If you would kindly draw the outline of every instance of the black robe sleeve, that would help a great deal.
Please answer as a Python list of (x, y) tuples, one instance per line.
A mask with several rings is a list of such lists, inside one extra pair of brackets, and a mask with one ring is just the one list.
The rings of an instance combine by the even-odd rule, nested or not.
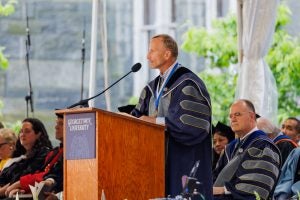
[(259, 195), (261, 199), (265, 200), (270, 196), (275, 186), (280, 170), (280, 153), (278, 149), (275, 145), (270, 143), (265, 140), (257, 140), (250, 145), (245, 151), (241, 163), (234, 176), (230, 181), (225, 183), (226, 189), (230, 191), (232, 195), (235, 199), (255, 199), (255, 192)]

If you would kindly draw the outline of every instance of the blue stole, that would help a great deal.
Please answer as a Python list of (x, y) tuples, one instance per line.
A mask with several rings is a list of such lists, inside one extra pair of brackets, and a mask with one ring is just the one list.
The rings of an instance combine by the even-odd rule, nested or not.
[(227, 155), (229, 156), (230, 160), (234, 157), (237, 152), (241, 149), (242, 151), (246, 149), (250, 143), (252, 143), (255, 139), (259, 137), (263, 137), (267, 135), (263, 132), (264, 131), (258, 130), (252, 133), (246, 138), (240, 142), (239, 139), (236, 139), (231, 142), (228, 147), (229, 148), (225, 148), (229, 151), (227, 151)]
[(164, 83), (160, 89), (156, 97), (155, 102), (155, 107), (157, 111), (158, 109), (158, 107), (160, 99), (163, 93), (163, 91), (168, 82), (176, 70), (178, 66), (178, 62), (177, 62), (170, 73), (167, 78), (164, 82)]
[(275, 143), (282, 139), (291, 139), (289, 137), (283, 134), (281, 135), (280, 135), (275, 138), (274, 138), (273, 142)]

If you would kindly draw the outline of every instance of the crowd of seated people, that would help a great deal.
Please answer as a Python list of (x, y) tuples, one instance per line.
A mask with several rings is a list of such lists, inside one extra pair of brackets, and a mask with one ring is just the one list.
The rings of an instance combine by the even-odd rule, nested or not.
[(275, 144), (276, 144), (279, 149), (281, 153), (282, 163), (284, 163), (287, 158), (292, 150), (297, 147), (299, 145), (288, 136), (286, 135), (278, 128), (271, 122), (268, 119), (261, 117), (257, 119), (257, 128), (265, 132), (269, 138), (271, 138)]
[(0, 159), (1, 157), (0, 166), (0, 172), (5, 168), (9, 166), (12, 162), (13, 153), (14, 153), (16, 145), (17, 139), (17, 138), (13, 130), (11, 129), (6, 128), (2, 128), (1, 130), (0, 128)]
[[(44, 125), (39, 119), (33, 118), (27, 118), (22, 121), (22, 126), (18, 138), (17, 138), (13, 132), (9, 131), (9, 138), (7, 135), (8, 129), (0, 129), (0, 155), (1, 160), (0, 165), (5, 162), (4, 167), (0, 174), (0, 198), (3, 199), (12, 197), (18, 193), (22, 197), (20, 194), (27, 193), (31, 193), (28, 185), (33, 185), (37, 182), (44, 182), (44, 187), (48, 188), (45, 194), (47, 200), (58, 199), (55, 195), (63, 191), (63, 144), (62, 146), (63, 139), (63, 115), (57, 115), (55, 130), (55, 137), (61, 142), (60, 146), (53, 149), (48, 134)], [(12, 133), (16, 137), (13, 139)]]
[(214, 195), (214, 199), (257, 199), (257, 195), (261, 199), (267, 199), (286, 200), (299, 195), (300, 189), (300, 148), (297, 148), (300, 137), (300, 121), (294, 117), (290, 117), (283, 122), (281, 129), (278, 128), (267, 119), (262, 117), (256, 119), (255, 110), (253, 104), (247, 100), (238, 100), (231, 105), (229, 114), (230, 118), (230, 123), (232, 130), (236, 133), (237, 138), (227, 145), (226, 145), (214, 171), (213, 170), (214, 184), (213, 191)]
[[(300, 190), (300, 148), (297, 148), (300, 137), (300, 121), (294, 117), (290, 117), (283, 122), (281, 129), (278, 128), (267, 119), (263, 117), (257, 118), (254, 106), (249, 100), (241, 99), (234, 102), (231, 106), (229, 111), (230, 127), (220, 122), (213, 129), (213, 147), (214, 151), (213, 160), (216, 164), (213, 168), (213, 177), (214, 181), (213, 192), (215, 200), (224, 199), (257, 199), (257, 195), (262, 199), (269, 199), (284, 200), (289, 199), (299, 194)], [(55, 130), (56, 139), (61, 142), (60, 146), (53, 149), (46, 130), (43, 124), (39, 119), (29, 118), (23, 120), (19, 138), (11, 129), (0, 128), (0, 194), (2, 198), (12, 197), (18, 193), (30, 193), (29, 185), (34, 185), (35, 182), (43, 182), (50, 188), (50, 192), (47, 191), (48, 199), (58, 199), (57, 194), (63, 191), (63, 116), (57, 115)]]

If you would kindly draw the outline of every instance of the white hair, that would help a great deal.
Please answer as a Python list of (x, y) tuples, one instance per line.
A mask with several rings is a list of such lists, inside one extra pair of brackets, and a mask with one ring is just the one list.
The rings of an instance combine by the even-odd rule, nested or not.
[(261, 117), (257, 119), (257, 125), (258, 129), (262, 130), (263, 131), (267, 134), (275, 134), (277, 135), (280, 131), (280, 129), (276, 127), (272, 122), (268, 120), (268, 119)]

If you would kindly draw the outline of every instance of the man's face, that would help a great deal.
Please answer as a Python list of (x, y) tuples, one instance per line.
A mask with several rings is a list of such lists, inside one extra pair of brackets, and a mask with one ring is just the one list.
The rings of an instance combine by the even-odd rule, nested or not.
[(162, 39), (160, 38), (153, 38), (150, 42), (149, 50), (147, 56), (147, 58), (149, 62), (151, 68), (155, 69), (159, 69), (160, 71), (164, 71), (166, 67), (169, 67), (167, 63), (168, 59), (170, 59), (171, 53), (164, 45)]
[(62, 143), (63, 139), (63, 123), (64, 125), (63, 121), (64, 122), (63, 118), (57, 118), (56, 122), (55, 131), (55, 135), (56, 139), (60, 140)]
[(248, 108), (244, 102), (240, 101), (238, 101), (231, 106), (230, 111), (229, 117), (230, 119), (230, 124), (233, 131), (240, 137), (242, 137), (251, 131), (255, 126), (255, 114)]
[(298, 122), (292, 119), (287, 119), (282, 125), (281, 130), (284, 134), (288, 136), (293, 140), (296, 142), (298, 142), (300, 138), (299, 134), (296, 129), (297, 123)]

